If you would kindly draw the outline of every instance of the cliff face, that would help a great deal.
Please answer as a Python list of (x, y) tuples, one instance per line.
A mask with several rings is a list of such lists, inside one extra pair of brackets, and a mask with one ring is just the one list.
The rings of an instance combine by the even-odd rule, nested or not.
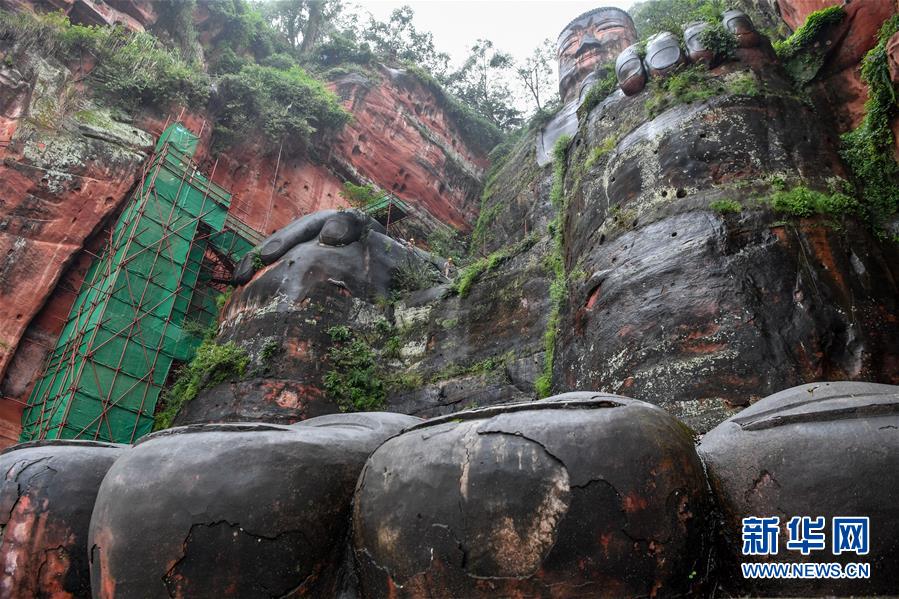
[[(152, 136), (125, 123), (114, 122), (106, 112), (86, 111), (68, 112), (74, 97), (81, 93), (69, 69), (32, 55), (8, 69), (2, 93), (8, 106), (3, 124), (7, 144), (0, 146), (0, 247), (4, 259), (0, 268), (0, 374), (5, 373), (4, 394), (22, 400), (44, 355), (38, 347), (45, 331), (58, 331), (62, 327), (44, 320), (36, 325), (30, 340), (17, 355), (20, 340), (43, 305), (59, 294), (74, 299), (68, 285), (80, 285), (77, 263), (71, 276), (66, 274), (87, 241), (116, 210), (138, 176), (152, 144)], [(51, 300), (46, 317), (65, 318), (68, 309)]]
[[(0, 49), (6, 59), (0, 77), (0, 219), (0, 248), (4, 249), (0, 272), (0, 375), (7, 443), (16, 439), (19, 414), (46, 355), (62, 328), (92, 255), (98, 253), (106, 239), (101, 229), (122, 208), (150, 152), (153, 140), (176, 117), (201, 135), (200, 164), (214, 181), (234, 193), (231, 214), (260, 233), (269, 234), (298, 217), (322, 209), (348, 206), (341, 194), (343, 182), (373, 183), (407, 202), (426, 225), (439, 219), (463, 231), (473, 226), (488, 148), (470, 141), (449, 112), (444, 95), (416, 76), (386, 67), (339, 77), (330, 84), (353, 116), (352, 122), (323, 148), (299, 154), (264, 148), (253, 138), (214, 154), (209, 150), (215, 129), (211, 117), (202, 110), (159, 105), (138, 111), (131, 123), (118, 120), (111, 113), (85, 101), (84, 79), (92, 64), (66, 65), (23, 47), (11, 45)], [(113, 5), (76, 2), (64, 6), (73, 22), (95, 23), (83, 15), (81, 5), (105, 10)], [(132, 28), (150, 27), (155, 19), (151, 8), (140, 3), (116, 8), (133, 13), (142, 6), (146, 13)], [(15, 9), (46, 8), (25, 3)]]
[(341, 195), (342, 182), (347, 179), (372, 183), (436, 219), (464, 232), (476, 221), (477, 202), (490, 148), (470, 143), (447, 112), (442, 98), (408, 71), (381, 66), (376, 71), (351, 73), (337, 78), (330, 84), (354, 119), (330, 141), (325, 152), (311, 156), (282, 156), (279, 161), (277, 151), (260, 152), (259, 146), (249, 145), (228, 149), (218, 162), (215, 180), (236, 195), (235, 214), (258, 231), (270, 234), (298, 217), (314, 211), (348, 205)]
[[(355, 118), (320, 150), (297, 155), (249, 138), (216, 154), (209, 149), (215, 127), (205, 112), (171, 112), (202, 133), (201, 164), (217, 183), (234, 192), (231, 214), (264, 235), (314, 212), (343, 206), (342, 181), (370, 182), (395, 194), (424, 216), (472, 233), (473, 244), (485, 259), (445, 280), (442, 257), (427, 257), (433, 271), (423, 282), (402, 266), (389, 266), (390, 279), (377, 294), (355, 292), (348, 281), (372, 274), (371, 251), (356, 257), (347, 248), (334, 267), (316, 253), (290, 280), (317, 282), (290, 299), (254, 279), (255, 291), (239, 290), (225, 314), (219, 340), (245, 346), (256, 364), (253, 378), (206, 390), (180, 417), (181, 423), (265, 418), (288, 422), (338, 409), (325, 390), (333, 325), (359, 327), (384, 364), (385, 404), (398, 411), (428, 416), (477, 405), (533, 398), (547, 390), (600, 389), (658, 403), (703, 430), (757, 398), (787, 386), (820, 379), (896, 380), (895, 249), (851, 216), (797, 218), (772, 210), (770, 198), (802, 188), (827, 195), (844, 188), (849, 175), (838, 154), (838, 137), (851, 122), (819, 115), (852, 111), (828, 90), (831, 78), (851, 75), (891, 5), (847, 6), (847, 18), (827, 36), (823, 63), (803, 99), (767, 44), (738, 50), (736, 57), (689, 84), (699, 89), (699, 100), (682, 102), (657, 83), (630, 98), (616, 91), (590, 111), (564, 113), (575, 134), (561, 165), (537, 165), (552, 158), (545, 142), (539, 157), (534, 149), (553, 126), (523, 133), (484, 186), (488, 147), (464, 129), (440, 90), (416, 73), (381, 66), (337, 75), (329, 85)], [(70, 304), (89, 255), (82, 250), (102, 246), (102, 224), (122, 203), (146, 156), (150, 135), (162, 131), (166, 112), (142, 111), (131, 126), (82, 110), (55, 130), (40, 124), (49, 98), (64, 98), (74, 85), (67, 67), (30, 58), (35, 67), (4, 76), (5, 129), (13, 142), (5, 150), (9, 204), (7, 290), (16, 300), (5, 303), (4, 395), (23, 400)], [(565, 38), (566, 89), (587, 89), (607, 59), (634, 35), (623, 12), (613, 10), (614, 36), (592, 21)], [(82, 211), (70, 216), (75, 200)]]
[[(835, 221), (823, 216), (797, 219), (772, 210), (763, 200), (783, 186), (826, 190), (845, 175), (828, 130), (802, 103), (777, 91), (786, 87), (771, 64), (756, 69), (729, 74), (726, 67), (712, 72), (714, 84), (726, 88), (729, 76), (755, 77), (761, 93), (753, 95), (723, 93), (707, 101), (674, 107), (645, 124), (622, 128), (622, 123), (642, 123), (643, 97), (614, 96), (591, 114), (571, 146), (566, 185), (570, 208), (565, 227), (565, 255), (571, 277), (561, 325), (554, 379), (560, 388), (598, 388), (655, 402), (703, 430), (738, 408), (780, 389), (815, 380), (896, 380), (899, 359), (893, 340), (897, 334), (895, 247), (878, 242), (863, 224), (851, 218)], [(612, 137), (618, 143), (590, 168), (583, 164), (590, 151)], [(724, 201), (741, 206), (738, 211), (722, 213), (714, 208)]]

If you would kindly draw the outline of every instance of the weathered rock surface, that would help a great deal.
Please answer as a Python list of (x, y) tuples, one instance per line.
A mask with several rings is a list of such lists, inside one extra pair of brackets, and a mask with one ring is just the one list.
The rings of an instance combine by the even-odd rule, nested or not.
[(338, 78), (330, 84), (355, 118), (328, 143), (328, 152), (277, 157), (277, 152), (261, 152), (257, 145), (250, 143), (225, 150), (216, 168), (215, 181), (235, 194), (234, 213), (252, 227), (269, 235), (297, 218), (316, 211), (346, 206), (348, 202), (341, 196), (342, 182), (348, 178), (360, 182), (371, 182), (421, 211), (421, 219), (433, 218), (462, 230), (469, 229), (476, 219), (477, 203), (490, 147), (465, 134), (449, 114), (442, 96), (405, 71), (381, 66), (376, 72), (354, 73)]
[(155, 23), (158, 17), (151, 3), (140, 3), (134, 0), (0, 0), (0, 9), (13, 10), (62, 11), (72, 23), (91, 26), (120, 26), (135, 31), (142, 31)]
[[(29, 90), (26, 110), (16, 112), (17, 118), (6, 118), (4, 128), (12, 137), (8, 146), (0, 146), (0, 248), (3, 258), (0, 268), (0, 378), (4, 374), (29, 323), (49, 297), (87, 240), (118, 207), (139, 174), (152, 143), (150, 136), (137, 128), (112, 120), (106, 112), (85, 110), (72, 114), (64, 103), (79, 91), (68, 69), (35, 56), (17, 55), (22, 60), (16, 64)], [(43, 356), (34, 361), (24, 360), (24, 371), (33, 370)], [(33, 374), (24, 373), (16, 376), (30, 378)], [(19, 103), (25, 97), (13, 94)]]
[(250, 352), (254, 359), (254, 367), (248, 380), (223, 383), (203, 391), (180, 412), (175, 424), (261, 420), (269, 422), (291, 423), (301, 419), (337, 411), (337, 405), (323, 394), (322, 378), (329, 367), (327, 354), (333, 342), (328, 332), (333, 325), (352, 325), (369, 326), (383, 318), (383, 311), (377, 304), (389, 296), (402, 272), (417, 271), (428, 277), (439, 277), (436, 266), (431, 264), (426, 253), (411, 249), (379, 232), (380, 224), (358, 212), (322, 211), (299, 219), (261, 244), (261, 261), (270, 264), (253, 275), (253, 256), (248, 256), (236, 271), (238, 283), (254, 276), (249, 283), (235, 290), (225, 312), (218, 339), (221, 343), (233, 341)]
[[(774, 67), (756, 59), (747, 71), (732, 62), (712, 71), (720, 94), (705, 102), (675, 106), (650, 119), (644, 110), (645, 93), (631, 98), (613, 96), (593, 112), (570, 150), (566, 193), (570, 196), (565, 236), (568, 270), (573, 273), (556, 351), (556, 389), (597, 388), (659, 403), (701, 430), (707, 430), (736, 408), (779, 389), (814, 380), (855, 379), (894, 382), (899, 371), (895, 245), (879, 243), (862, 224), (848, 217), (836, 228), (823, 218), (785, 219), (759, 200), (780, 187), (800, 185), (826, 190), (845, 177), (832, 134), (806, 106), (794, 99)], [(710, 203), (722, 199), (743, 202), (741, 213), (722, 214), (711, 209)], [(588, 170), (583, 164), (592, 149), (611, 142), (615, 146)], [(727, 93), (731, 82), (742, 79), (757, 87), (757, 94)]]
[(353, 515), (353, 540), (363, 596), (371, 597), (615, 596), (676, 595), (698, 587), (704, 578), (708, 548), (706, 482), (688, 430), (655, 406), (616, 396), (588, 393), (565, 394), (542, 402), (464, 412), (428, 422), (386, 442), (370, 458), (359, 480)]
[[(706, 465), (722, 516), (720, 582), (726, 593), (772, 596), (828, 596), (890, 594), (896, 590), (899, 579), (895, 566), (899, 557), (899, 487), (895, 480), (899, 450), (899, 387), (857, 382), (836, 382), (802, 385), (765, 398), (719, 425), (705, 436), (697, 449)], [(738, 563), (752, 561), (803, 562), (866, 562), (871, 564), (871, 577), (863, 580), (745, 580)], [(742, 518), (779, 516), (781, 533), (777, 555), (761, 557), (742, 555)], [(863, 556), (853, 553), (831, 554), (833, 516), (869, 516), (870, 552)], [(787, 549), (787, 523), (793, 516), (825, 517), (827, 550), (804, 557), (799, 551)]]
[(388, 394), (389, 409), (425, 417), (445, 414), (469, 408), (536, 399), (535, 382), (542, 372), (544, 357), (543, 335), (548, 317), (548, 296), (550, 280), (543, 263), (549, 245), (544, 241), (510, 259), (494, 271), (481, 275), (464, 297), (445, 289), (417, 292), (393, 306), (392, 316), (402, 338), (401, 358), (394, 366), (401, 372), (413, 373), (423, 382), (409, 389), (397, 389)]
[(368, 455), (384, 440), (421, 420), (407, 416), (374, 413), (331, 416), (291, 428), (268, 424), (212, 425), (177, 428), (147, 436), (112, 467), (101, 487), (90, 527), (91, 569), (94, 597), (212, 597), (333, 596), (340, 581), (351, 500), (358, 475)]
[[(826, 58), (812, 86), (820, 109), (828, 109), (831, 114), (832, 126), (842, 133), (858, 126), (865, 114), (864, 105), (867, 98), (867, 86), (861, 81), (859, 65), (866, 53), (876, 45), (878, 31), (885, 21), (897, 12), (897, 5), (893, 0), (850, 1), (842, 5), (847, 14), (840, 23), (830, 29), (825, 39), (819, 42), (827, 48)], [(831, 2), (779, 0), (783, 11), (785, 21), (793, 27), (800, 27), (809, 13), (835, 4)]]
[(127, 447), (119, 445), (82, 441), (50, 441), (18, 445), (0, 454), (0, 469), (4, 474), (0, 494), (0, 563), (3, 575), (0, 579), (0, 597), (90, 597), (91, 593), (88, 559), (88, 530), (95, 499), (102, 480), (108, 469)]

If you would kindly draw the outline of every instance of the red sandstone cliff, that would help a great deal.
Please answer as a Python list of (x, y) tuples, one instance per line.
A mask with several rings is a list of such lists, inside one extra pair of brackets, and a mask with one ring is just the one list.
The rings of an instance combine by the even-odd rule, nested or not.
[[(99, 251), (105, 239), (100, 230), (124, 204), (156, 137), (169, 119), (180, 118), (195, 132), (202, 132), (201, 164), (217, 183), (233, 192), (232, 214), (266, 235), (301, 215), (321, 209), (348, 205), (340, 193), (343, 181), (371, 182), (441, 220), (465, 231), (474, 221), (488, 149), (469, 144), (445, 109), (445, 98), (405, 71), (380, 67), (373, 72), (343, 76), (330, 84), (355, 118), (325, 149), (298, 156), (263, 150), (251, 140), (212, 156), (209, 149), (213, 126), (204, 112), (159, 107), (137, 115), (133, 125), (118, 122), (102, 111), (74, 111), (67, 100), (84, 93), (70, 68), (36, 56), (16, 56), (16, 69), (5, 67), (0, 74), (0, 194), (0, 328), (0, 444), (16, 439), (18, 415), (49, 349), (54, 345), (93, 253)], [(75, 22), (96, 23), (79, 11), (92, 5), (101, 14), (112, 6), (79, 0), (60, 4)], [(111, 2), (135, 15), (143, 3)], [(133, 28), (151, 24), (155, 18), (149, 10)], [(12, 53), (12, 48), (0, 48), (0, 58)]]

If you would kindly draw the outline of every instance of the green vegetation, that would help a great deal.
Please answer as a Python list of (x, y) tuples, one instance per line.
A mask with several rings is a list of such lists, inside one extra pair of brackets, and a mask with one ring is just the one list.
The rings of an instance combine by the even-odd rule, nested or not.
[(457, 268), (462, 267), (465, 261), (464, 246), (464, 242), (457, 231), (450, 227), (439, 227), (430, 233), (426, 241), (430, 252), (435, 255), (447, 258), (452, 258)]
[(514, 245), (504, 247), (462, 269), (457, 276), (453, 286), (453, 291), (463, 297), (467, 294), (473, 284), (480, 276), (493, 270), (507, 260), (533, 247), (539, 239), (536, 235), (529, 235)]
[(488, 229), (502, 209), (503, 205), (497, 202), (492, 206), (488, 206), (491, 197), (501, 168), (507, 159), (509, 150), (506, 150), (505, 155), (493, 163), (487, 176), (481, 196), (480, 209), (476, 223), (472, 232), (470, 250), (481, 247), (486, 243), (488, 236)]
[(210, 80), (202, 71), (182, 59), (178, 51), (164, 47), (153, 35), (143, 32), (130, 32), (119, 27), (105, 27), (74, 25), (60, 12), (38, 15), (26, 12), (15, 13), (0, 11), (0, 39), (17, 44), (20, 51), (32, 50), (65, 61), (79, 60), (84, 56), (91, 56), (96, 65), (88, 76), (94, 93), (109, 102), (111, 106), (128, 110), (147, 105), (165, 106), (173, 102), (204, 105), (209, 95)]
[(476, 375), (482, 375), (503, 369), (514, 360), (515, 356), (514, 351), (509, 351), (504, 354), (496, 356), (492, 356), (478, 362), (467, 365), (451, 364), (434, 375), (432, 381), (440, 381), (463, 376)]
[(343, 184), (343, 188), (340, 195), (346, 199), (352, 206), (361, 208), (379, 199), (385, 194), (372, 184), (356, 185), (348, 181)]
[(775, 211), (798, 217), (806, 217), (816, 214), (823, 214), (833, 216), (840, 216), (854, 213), (858, 211), (859, 205), (856, 200), (840, 192), (826, 193), (813, 190), (803, 186), (798, 186), (788, 191), (784, 190), (776, 191), (769, 199), (771, 206)]
[(172, 387), (164, 393), (161, 404), (155, 416), (154, 430), (169, 428), (174, 418), (184, 405), (195, 398), (202, 389), (208, 388), (232, 379), (238, 379), (244, 376), (250, 359), (246, 351), (231, 342), (220, 346), (210, 339), (206, 339), (198, 348), (193, 359), (181, 368)]
[(725, 79), (725, 85), (727, 92), (734, 95), (755, 96), (759, 95), (761, 92), (758, 85), (758, 81), (751, 71), (736, 73), (732, 74)]
[(376, 355), (369, 344), (346, 326), (335, 326), (328, 329), (328, 333), (334, 343), (328, 353), (330, 368), (324, 377), (324, 386), (328, 397), (337, 404), (340, 410), (345, 412), (356, 411), (370, 411), (382, 409), (385, 405), (387, 388), (376, 364)]
[(751, 72), (734, 73), (727, 76), (723, 81), (710, 75), (708, 68), (703, 65), (694, 65), (683, 69), (665, 79), (653, 79), (648, 87), (650, 94), (644, 105), (651, 119), (677, 105), (703, 101), (722, 94), (757, 96), (762, 93), (757, 80)]
[(724, 27), (720, 21), (715, 21), (705, 30), (700, 33), (699, 38), (700, 42), (708, 49), (712, 51), (719, 60), (726, 60), (734, 57), (738, 44), (736, 36)]
[(230, 285), (225, 291), (215, 296), (215, 302), (217, 310), (220, 312), (230, 300), (234, 290)]
[(639, 36), (642, 40), (662, 31), (668, 31), (678, 36), (682, 36), (682, 26), (693, 21), (704, 21), (712, 23), (717, 23), (721, 21), (723, 13), (728, 7), (724, 0), (647, 0), (642, 2), (635, 3), (629, 11), (633, 18)]
[(618, 85), (617, 77), (615, 73), (615, 64), (613, 60), (599, 67), (599, 71), (606, 73), (605, 77), (594, 84), (588, 91), (582, 103), (577, 110), (578, 117), (582, 118), (587, 115), (601, 102), (617, 89)]
[(886, 51), (887, 40), (899, 29), (899, 14), (884, 23), (879, 32), (877, 45), (866, 55), (862, 63), (862, 78), (869, 88), (868, 98), (865, 104), (866, 114), (860, 126), (842, 137), (842, 156), (851, 169), (855, 182), (862, 191), (862, 200), (867, 217), (876, 228), (881, 228), (885, 222), (899, 207), (899, 169), (893, 156), (894, 138), (889, 122), (897, 113), (897, 96), (889, 75)]
[(616, 136), (612, 135), (604, 139), (600, 145), (593, 148), (584, 164), (584, 170), (589, 170), (601, 159), (612, 151), (616, 147), (618, 140)]
[(261, 258), (261, 254), (257, 251), (258, 252), (253, 252), (252, 257), (252, 263), (254, 271), (258, 271), (262, 269), (265, 265)]
[(553, 150), (553, 183), (550, 195), (551, 202), (555, 210), (555, 216), (549, 225), (549, 229), (553, 236), (551, 253), (547, 257), (547, 265), (553, 277), (549, 292), (550, 298), (550, 313), (544, 334), (544, 345), (545, 355), (543, 372), (535, 382), (535, 388), (539, 398), (547, 397), (551, 394), (555, 346), (562, 305), (567, 296), (567, 279), (564, 260), (564, 225), (567, 208), (567, 201), (564, 191), (564, 181), (567, 169), (567, 153), (571, 138), (563, 135), (557, 142)]
[(710, 209), (721, 214), (734, 213), (738, 213), (742, 211), (742, 204), (737, 201), (729, 199), (722, 199), (713, 201), (709, 205)]
[(406, 64), (407, 72), (432, 93), (441, 103), (448, 116), (456, 126), (464, 140), (475, 149), (488, 152), (503, 140), (502, 130), (472, 108), (445, 91), (443, 87), (430, 73), (415, 65)]
[(245, 65), (238, 73), (224, 75), (219, 79), (214, 111), (217, 116), (216, 145), (220, 147), (234, 143), (261, 130), (271, 143), (282, 142), (290, 149), (298, 149), (308, 146), (314, 134), (338, 130), (351, 119), (350, 114), (342, 108), (336, 95), (298, 66), (285, 69), (255, 65)]
[(427, 288), (433, 286), (438, 280), (437, 274), (431, 264), (422, 260), (414, 259), (410, 256), (408, 260), (404, 260), (398, 266), (394, 275), (394, 286), (396, 291), (401, 292), (409, 292)]
[(828, 29), (840, 23), (845, 18), (846, 13), (842, 6), (837, 5), (813, 12), (807, 17), (806, 22), (789, 37), (781, 42), (774, 42), (774, 49), (787, 71), (798, 86), (803, 86), (809, 82), (815, 77), (822, 66), (829, 47), (823, 44), (815, 46), (816, 42), (820, 42), (823, 35)]
[(804, 24), (789, 37), (782, 41), (775, 41), (773, 45), (776, 53), (781, 60), (788, 60), (803, 52), (814, 42), (825, 29), (842, 21), (846, 15), (845, 9), (839, 4), (813, 12), (808, 15)]
[(263, 368), (267, 369), (271, 364), (275, 357), (275, 356), (279, 354), (282, 348), (281, 343), (278, 341), (273, 339), (266, 342), (266, 343), (261, 350), (259, 356), (259, 361)]
[(703, 101), (715, 96), (724, 91), (718, 87), (717, 83), (709, 78), (708, 69), (701, 65), (696, 65), (684, 69), (666, 78), (656, 78), (651, 81), (649, 98), (645, 101), (645, 106), (649, 114), (650, 118), (654, 118), (669, 108), (681, 104)]

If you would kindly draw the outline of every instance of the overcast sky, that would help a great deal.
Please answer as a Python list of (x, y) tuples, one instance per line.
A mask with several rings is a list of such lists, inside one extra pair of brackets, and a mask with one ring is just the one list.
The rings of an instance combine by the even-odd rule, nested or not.
[(405, 1), (365, 0), (355, 3), (381, 20), (386, 20), (394, 9), (407, 4), (414, 8), (416, 28), (433, 32), (437, 49), (449, 53), (455, 67), (465, 60), (469, 49), (478, 38), (493, 40), (495, 47), (510, 53), (517, 59), (524, 59), (545, 38), (555, 39), (567, 23), (583, 12), (602, 6), (614, 6), (628, 10), (635, 0), (606, 0), (598, 2), (535, 0), (421, 0)]

